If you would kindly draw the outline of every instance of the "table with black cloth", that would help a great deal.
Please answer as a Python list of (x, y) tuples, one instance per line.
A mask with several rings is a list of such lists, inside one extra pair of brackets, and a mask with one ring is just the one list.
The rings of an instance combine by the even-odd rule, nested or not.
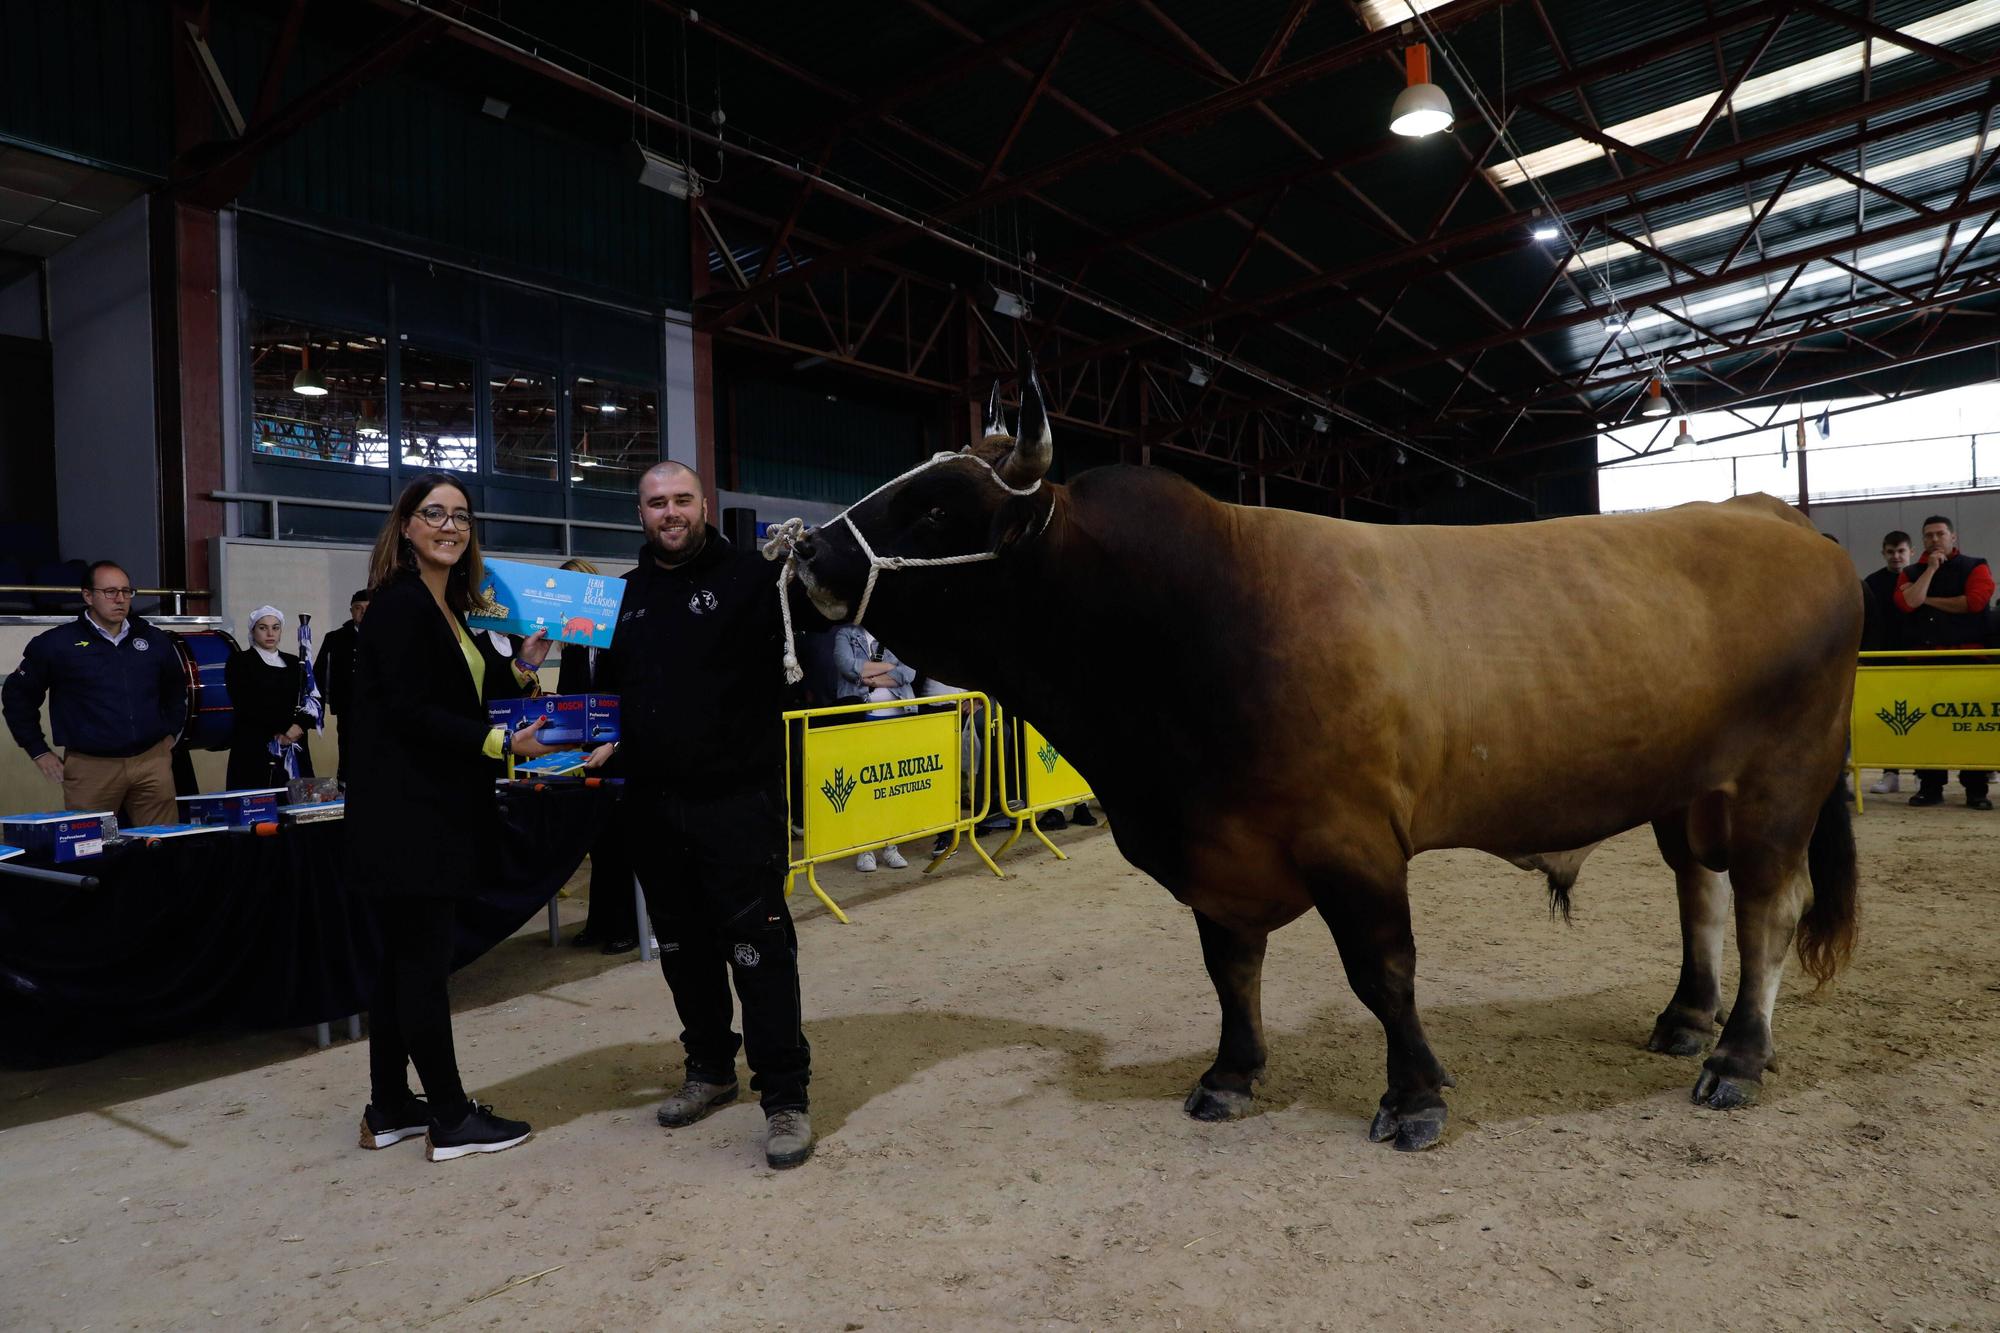
[[(284, 827), (271, 837), (228, 831), (115, 848), (100, 857), (59, 866), (25, 859), (8, 862), (96, 877), (95, 889), (0, 875), (0, 1063), (31, 1067), (86, 1059), (118, 1046), (212, 1027), (281, 1028), (314, 1025), (368, 1009), (380, 952), (377, 914), (395, 911), (395, 901), (349, 893), (343, 883), (345, 823), (338, 820)], [(613, 812), (617, 788), (563, 784), (510, 790), (504, 798), (499, 870), (477, 898), (460, 904), (454, 969), (474, 961), (529, 921), (568, 880)], [(411, 829), (411, 856), (424, 855), (421, 829)]]

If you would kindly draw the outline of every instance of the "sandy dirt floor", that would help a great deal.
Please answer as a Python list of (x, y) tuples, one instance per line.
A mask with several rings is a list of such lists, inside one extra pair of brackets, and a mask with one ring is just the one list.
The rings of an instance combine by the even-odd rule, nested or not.
[(1447, 1138), (1428, 1155), (1399, 1155), (1364, 1138), (1383, 1078), (1380, 1030), (1345, 987), (1327, 932), (1311, 917), (1273, 937), (1264, 992), (1272, 1065), (1258, 1115), (1230, 1125), (1192, 1123), (1179, 1102), (1212, 1054), (1216, 1014), (1189, 914), (1121, 861), (1104, 830), (1058, 833), (1072, 862), (1016, 848), (1004, 884), (959, 860), (929, 883), (911, 871), (825, 877), (855, 918), (848, 927), (799, 902), (819, 1152), (803, 1169), (775, 1174), (761, 1164), (759, 1112), (741, 1103), (678, 1133), (656, 1127), (651, 1106), (678, 1071), (677, 1024), (653, 967), (544, 945), (530, 928), (459, 977), (459, 1050), (469, 1085), (539, 1131), (522, 1149), (433, 1167), (416, 1141), (374, 1154), (354, 1146), (367, 1081), (362, 1044), (315, 1052), (299, 1033), (191, 1038), (53, 1071), (0, 1073), (0, 1328), (1009, 1329), (1686, 1328), (2000, 1329), (2000, 820), (1956, 806), (1916, 811), (1889, 797), (1858, 820), (1866, 916), (1857, 964), (1819, 999), (1788, 978), (1775, 1025), (1781, 1064), (1758, 1107), (1725, 1115), (1689, 1105), (1695, 1063), (1646, 1054), (1640, 1046), (1674, 981), (1679, 953), (1671, 882), (1644, 833), (1615, 839), (1584, 868), (1574, 926), (1550, 923), (1538, 878), (1472, 853), (1426, 854), (1412, 868), (1423, 1002), (1433, 1042), (1458, 1079)]

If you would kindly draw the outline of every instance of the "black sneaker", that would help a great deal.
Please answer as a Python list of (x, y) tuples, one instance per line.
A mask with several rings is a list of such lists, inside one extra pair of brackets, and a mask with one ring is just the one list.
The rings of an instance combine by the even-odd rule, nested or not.
[(409, 1138), (424, 1134), (429, 1127), (430, 1115), (428, 1104), (422, 1098), (412, 1096), (404, 1103), (385, 1113), (371, 1103), (365, 1107), (360, 1128), (359, 1145), (367, 1149), (382, 1149)]
[(1908, 804), (1916, 807), (1932, 806), (1942, 804), (1944, 799), (1941, 791), (1920, 790), (1917, 794), (1910, 798)]
[(934, 840), (931, 850), (931, 856), (935, 858), (943, 855), (951, 849), (952, 843), (950, 834), (939, 834)]
[(618, 955), (634, 951), (638, 948), (638, 939), (634, 938), (607, 940), (601, 945), (600, 952), (605, 955)]
[(595, 947), (600, 944), (600, 938), (591, 932), (587, 924), (584, 929), (578, 931), (568, 942), (571, 947), (582, 948)]
[(433, 1162), (445, 1161), (473, 1154), (504, 1151), (523, 1142), (532, 1135), (531, 1126), (526, 1122), (504, 1119), (494, 1114), (490, 1106), (472, 1102), (468, 1113), (456, 1126), (446, 1127), (432, 1121), (426, 1136), (426, 1157)]
[(1969, 794), (1966, 801), (1967, 807), (1974, 810), (1989, 811), (1995, 809), (1992, 800), (1983, 793), (1975, 795)]
[(1044, 832), (1057, 831), (1068, 828), (1068, 821), (1060, 809), (1051, 809), (1044, 812), (1036, 821), (1039, 828)]
[(1080, 827), (1094, 827), (1100, 822), (1090, 810), (1087, 804), (1079, 803), (1070, 814), (1069, 818), (1071, 823)]

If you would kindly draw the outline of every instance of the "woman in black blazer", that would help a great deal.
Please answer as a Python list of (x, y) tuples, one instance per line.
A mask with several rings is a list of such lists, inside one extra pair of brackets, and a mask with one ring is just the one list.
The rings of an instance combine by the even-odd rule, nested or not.
[[(466, 1097), (453, 1051), (448, 993), (456, 902), (473, 896), (493, 866), (499, 823), (494, 781), (503, 755), (536, 756), (552, 751), (536, 739), (541, 720), (510, 735), (489, 723), (485, 697), (516, 691), (547, 655), (548, 642), (540, 632), (523, 642), (511, 682), (481, 655), (463, 621), (482, 582), (483, 568), (466, 493), (451, 476), (431, 472), (408, 484), (375, 546), (369, 571), (373, 597), (355, 658), (353, 722), (346, 740), (348, 884), (353, 891), (381, 896), (384, 956), (370, 1016), (371, 1099), (361, 1125), (361, 1146), (378, 1149), (423, 1132), (431, 1161), (512, 1148), (532, 1132), (527, 1123), (504, 1119)], [(406, 1078), (413, 1061), (429, 1102), (410, 1093)]]
[[(613, 955), (634, 951), (638, 946), (634, 877), (622, 832), (614, 820), (595, 841), (590, 850), (591, 871), (589, 910), (585, 925), (569, 942), (576, 947), (598, 947), (602, 954)], [(595, 691), (598, 650), (579, 644), (564, 645), (559, 661), (557, 692), (564, 695), (589, 693)], [(565, 570), (593, 575), (600, 573), (590, 561), (574, 557), (561, 566)], [(599, 773), (616, 776), (615, 759)]]

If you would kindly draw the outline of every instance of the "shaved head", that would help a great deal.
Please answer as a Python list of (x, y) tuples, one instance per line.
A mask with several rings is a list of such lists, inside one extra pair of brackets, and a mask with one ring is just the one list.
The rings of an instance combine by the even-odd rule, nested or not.
[(657, 481), (669, 484), (684, 477), (689, 480), (697, 494), (704, 490), (704, 481), (695, 469), (683, 463), (668, 459), (656, 464), (641, 476), (640, 489), (643, 495), (647, 481)]

